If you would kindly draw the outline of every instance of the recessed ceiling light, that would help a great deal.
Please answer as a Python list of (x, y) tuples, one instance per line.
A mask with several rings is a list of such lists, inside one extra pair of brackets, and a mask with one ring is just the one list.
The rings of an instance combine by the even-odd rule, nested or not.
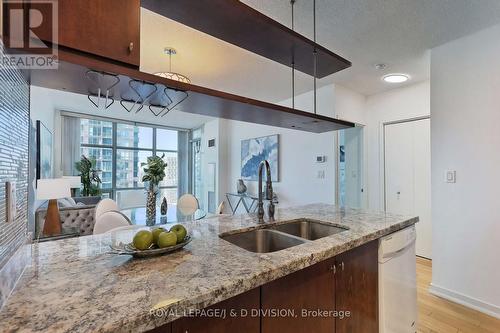
[(382, 79), (386, 82), (391, 83), (402, 83), (407, 81), (408, 79), (409, 81), (409, 76), (404, 74), (387, 74), (389, 75), (385, 75)]

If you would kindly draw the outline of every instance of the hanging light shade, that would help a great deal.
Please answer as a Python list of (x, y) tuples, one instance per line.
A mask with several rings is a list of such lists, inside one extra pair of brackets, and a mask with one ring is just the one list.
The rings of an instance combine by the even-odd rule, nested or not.
[(154, 74), (156, 75), (165, 78), (186, 83), (191, 83), (191, 80), (187, 77), (179, 73), (173, 72), (172, 71), (172, 55), (174, 55), (177, 53), (175, 49), (170, 47), (166, 47), (163, 52), (169, 56), (169, 71), (167, 72), (158, 72)]
[(172, 72), (157, 72), (159, 73), (155, 73), (155, 75), (165, 78), (178, 81), (185, 83), (191, 83), (190, 79), (183, 75), (178, 73)]

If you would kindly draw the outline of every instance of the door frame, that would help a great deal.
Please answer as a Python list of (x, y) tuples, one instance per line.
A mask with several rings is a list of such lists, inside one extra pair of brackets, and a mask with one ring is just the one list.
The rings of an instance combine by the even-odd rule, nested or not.
[(381, 173), (380, 177), (381, 181), (381, 196), (383, 199), (383, 209), (385, 213), (387, 211), (386, 192), (386, 170), (385, 166), (386, 154), (386, 126), (397, 124), (406, 123), (423, 120), (431, 119), (430, 114), (425, 116), (421, 116), (392, 121), (382, 122), (380, 126), (381, 126), (380, 135), (381, 148), (380, 150), (381, 154), (380, 159), (380, 169)]
[[(360, 154), (361, 160), (361, 167), (362, 169), (360, 174), (361, 182), (361, 189), (362, 191), (360, 201), (360, 208), (365, 209), (368, 207), (368, 194), (366, 182), (367, 178), (367, 159), (366, 152), (367, 154), (366, 144), (367, 136), (366, 129), (366, 125), (358, 123), (355, 123), (354, 128), (361, 128), (362, 134), (361, 143), (362, 145)], [(335, 168), (334, 187), (335, 191), (334, 204), (335, 205), (340, 207), (340, 182), (339, 184), (340, 176), (340, 142), (339, 138), (340, 134), (339, 131), (335, 131), (334, 139), (334, 143), (335, 151), (334, 150)]]

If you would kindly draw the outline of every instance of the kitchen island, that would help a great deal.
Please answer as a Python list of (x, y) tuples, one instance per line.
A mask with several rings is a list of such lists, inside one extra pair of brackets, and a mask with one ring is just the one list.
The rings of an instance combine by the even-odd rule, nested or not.
[[(270, 253), (254, 253), (239, 247), (219, 237), (223, 233), (261, 228), (256, 215), (221, 216), (185, 223), (194, 240), (182, 250), (169, 255), (140, 260), (109, 253), (109, 246), (116, 235), (106, 234), (55, 241), (33, 245), (33, 263), (26, 271), (0, 313), (0, 332), (141, 332), (151, 330), (158, 332), (183, 331), (196, 332), (195, 327), (187, 329), (181, 325), (202, 325), (198, 318), (186, 320), (180, 318), (206, 308), (218, 310), (216, 304), (224, 304), (224, 309), (256, 309), (261, 315), (267, 303), (272, 310), (284, 300), (280, 295), (293, 295), (295, 286), (299, 287), (292, 277), (302, 274), (301, 278), (319, 277), (308, 284), (313, 286), (330, 281), (324, 271), (338, 270), (341, 263), (337, 258), (347, 261), (352, 250), (363, 249), (357, 265), (370, 258), (368, 265), (376, 265), (376, 239), (417, 223), (418, 218), (340, 208), (332, 205), (315, 204), (304, 206), (277, 210), (275, 223), (306, 218), (334, 224), (348, 229), (339, 233)], [(260, 317), (230, 319), (243, 332), (266, 327)], [(132, 237), (132, 232), (124, 231), (119, 237)], [(269, 325), (278, 325), (284, 321), (272, 320)], [(212, 321), (217, 325), (217, 319), (208, 318), (207, 325)], [(325, 304), (318, 304), (318, 309), (325, 310)], [(365, 284), (367, 278), (364, 274), (360, 280)], [(286, 304), (282, 308), (286, 311), (292, 308)], [(354, 284), (352, 277), (345, 283)], [(261, 295), (272, 295), (264, 300)], [(306, 294), (307, 290), (296, 292)], [(211, 331), (206, 325), (204, 331)], [(353, 295), (343, 295), (347, 299)]]

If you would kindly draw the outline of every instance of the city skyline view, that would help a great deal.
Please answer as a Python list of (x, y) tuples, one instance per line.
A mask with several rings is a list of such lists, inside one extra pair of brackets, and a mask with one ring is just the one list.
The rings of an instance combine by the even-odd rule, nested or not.
[[(177, 139), (178, 131), (164, 129), (98, 120), (80, 118), (80, 154), (96, 160), (96, 167), (102, 180), (101, 189), (111, 197), (116, 197), (118, 192), (129, 192), (129, 189), (144, 189), (144, 183), (142, 182), (143, 170), (141, 163), (147, 163), (147, 157), (155, 155), (164, 156), (164, 160), (167, 162), (166, 177), (160, 184), (161, 192), (166, 195), (169, 202), (175, 202), (177, 197), (178, 170)], [(115, 145), (112, 140), (116, 140)]]

